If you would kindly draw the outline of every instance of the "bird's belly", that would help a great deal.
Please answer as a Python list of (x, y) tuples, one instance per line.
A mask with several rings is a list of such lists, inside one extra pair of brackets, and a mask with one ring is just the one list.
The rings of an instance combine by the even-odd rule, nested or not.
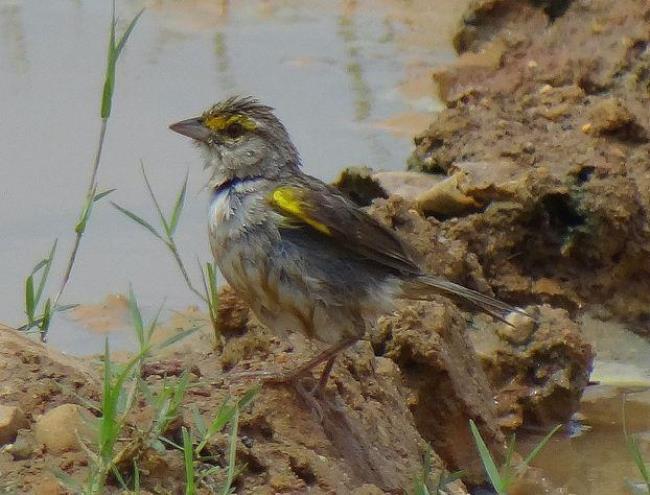
[[(300, 272), (292, 273), (269, 257), (269, 252), (274, 249), (247, 246), (239, 249), (232, 249), (222, 255), (219, 265), (224, 277), (240, 296), (248, 303), (258, 319), (273, 331), (283, 336), (297, 331), (308, 337), (327, 342), (339, 340), (337, 335), (331, 335), (331, 331), (336, 332), (336, 326), (332, 329), (330, 318), (325, 307), (311, 296), (308, 289), (302, 281)], [(337, 326), (346, 326), (338, 321)]]

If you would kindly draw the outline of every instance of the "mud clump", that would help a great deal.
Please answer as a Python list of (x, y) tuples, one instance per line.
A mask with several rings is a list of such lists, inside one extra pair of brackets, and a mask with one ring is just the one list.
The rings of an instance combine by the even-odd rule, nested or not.
[(500, 297), (525, 303), (536, 301), (559, 305), (572, 312), (586, 304), (605, 304), (615, 317), (636, 323), (639, 331), (647, 333), (650, 302), (650, 78), (650, 7), (646, 2), (599, 0), (587, 2), (525, 2), (502, 0), (475, 1), (455, 40), (461, 56), (458, 63), (434, 74), (447, 108), (438, 114), (428, 130), (416, 139), (417, 148), (410, 159), (410, 168), (449, 177), (457, 175), (465, 162), (482, 162), (490, 171), (494, 187), (478, 189), (461, 185), (461, 192), (482, 204), (481, 212), (464, 212), (439, 226), (439, 236), (463, 242), (485, 270), (485, 275)]
[[(250, 407), (241, 413), (237, 441), (237, 464), (246, 467), (237, 480), (237, 492), (261, 494), (292, 493), (337, 493), (366, 494), (403, 493), (420, 471), (426, 443), (416, 428), (396, 366), (387, 358), (375, 358), (369, 343), (363, 341), (343, 357), (335, 368), (321, 403), (322, 422), (291, 385), (265, 385)], [(78, 404), (99, 403), (98, 387), (101, 368), (84, 360), (68, 358), (12, 331), (4, 330), (0, 332), (0, 403), (10, 412), (25, 407), (0, 456), (1, 487), (13, 493), (66, 493), (57, 483), (51, 468), (59, 469), (81, 483), (88, 475), (88, 458), (80, 441), (92, 446), (93, 440), (83, 431), (94, 418)], [(228, 395), (241, 396), (251, 383), (229, 380), (219, 353), (214, 352), (207, 332), (182, 348), (155, 359), (157, 372), (142, 376), (154, 393), (163, 383), (179, 379), (174, 375), (179, 362), (190, 371), (194, 385), (187, 392), (180, 409), (181, 413), (162, 434), (172, 442), (179, 443), (181, 426), (193, 428), (198, 413), (209, 424)], [(182, 451), (161, 444), (156, 449), (141, 440), (154, 411), (146, 401), (138, 401), (127, 419), (117, 450), (124, 449), (119, 465), (128, 478), (136, 459), (141, 473), (142, 489), (152, 493), (183, 493), (185, 484), (185, 470)], [(306, 358), (309, 354), (288, 349), (268, 337), (260, 325), (247, 320), (249, 338), (262, 342), (248, 359), (243, 354), (236, 358), (238, 369), (266, 369)], [(215, 466), (226, 465), (227, 431), (208, 441), (204, 453), (215, 459)], [(449, 486), (449, 493), (460, 495), (467, 493), (458, 480)], [(433, 477), (444, 468), (443, 460), (433, 455)], [(118, 483), (112, 480), (105, 493), (119, 493)], [(226, 338), (226, 348), (242, 336), (232, 335)], [(167, 365), (171, 366), (171, 376), (163, 372)], [(131, 442), (134, 447), (125, 449), (124, 442)]]

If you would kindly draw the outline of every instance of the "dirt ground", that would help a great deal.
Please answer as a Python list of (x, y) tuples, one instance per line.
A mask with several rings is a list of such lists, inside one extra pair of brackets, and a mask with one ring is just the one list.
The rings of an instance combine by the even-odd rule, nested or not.
[[(461, 307), (442, 297), (431, 302), (403, 303), (395, 314), (382, 317), (367, 337), (339, 359), (320, 405), (322, 418), (289, 386), (267, 385), (239, 419), (237, 462), (243, 469), (236, 482), (238, 493), (334, 493), (363, 495), (410, 493), (429, 444), (433, 449), (433, 480), (444, 470), (464, 469), (466, 477), (447, 486), (448, 494), (464, 494), (483, 483), (483, 473), (467, 426), (470, 418), (477, 423), (486, 442), (497, 455), (503, 450), (504, 431), (563, 422), (571, 417), (588, 382), (593, 356), (574, 317), (585, 305), (603, 305), (602, 317), (633, 321), (641, 335), (650, 333), (650, 70), (650, 5), (642, 0), (537, 1), (487, 0), (474, 3), (454, 40), (461, 56), (457, 64), (434, 74), (447, 108), (436, 116), (428, 130), (417, 138), (409, 168), (433, 174), (411, 186), (409, 195), (385, 194), (372, 178), (370, 192), (362, 191), (363, 179), (350, 188), (356, 199), (375, 198), (369, 209), (376, 218), (399, 231), (421, 259), (424, 269), (526, 308), (538, 321), (512, 327)], [(7, 329), (0, 329), (0, 445), (0, 493), (64, 494), (51, 469), (56, 468), (81, 481), (88, 475), (88, 457), (79, 444), (94, 434), (84, 429), (101, 395), (100, 361), (71, 359)], [(142, 374), (153, 390), (188, 368), (192, 383), (177, 418), (163, 435), (173, 442), (181, 442), (181, 427), (194, 425), (193, 408), (209, 421), (229, 394), (239, 397), (251, 383), (229, 381), (229, 373), (289, 366), (312, 355), (314, 347), (301, 341), (281, 342), (256, 322), (235, 295), (225, 289), (220, 308), (224, 344), (216, 349), (208, 332), (199, 332), (163, 355), (151, 357)], [(185, 472), (180, 451), (143, 448), (133, 452), (124, 465), (136, 459), (143, 473), (141, 493), (184, 493)], [(143, 400), (135, 405), (121, 445), (142, 433), (153, 412)], [(226, 464), (227, 432), (216, 436), (206, 447), (218, 467)], [(559, 493), (537, 473), (517, 493)], [(184, 327), (187, 321), (170, 322), (167, 333)], [(112, 478), (108, 492), (121, 492)], [(209, 485), (198, 491), (211, 494)]]

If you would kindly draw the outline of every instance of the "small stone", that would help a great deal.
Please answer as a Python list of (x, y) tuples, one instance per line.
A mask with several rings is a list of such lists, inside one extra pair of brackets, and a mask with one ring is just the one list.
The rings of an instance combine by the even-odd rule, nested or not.
[(400, 376), (400, 371), (398, 367), (392, 359), (386, 358), (380, 356), (375, 358), (375, 372), (379, 375), (396, 378)]
[(509, 325), (505, 323), (496, 328), (499, 336), (514, 345), (520, 345), (526, 343), (530, 338), (534, 329), (534, 320), (531, 318), (516, 312), (512, 312), (505, 318)]
[(13, 442), (16, 437), (18, 430), (28, 426), (28, 422), (23, 412), (19, 407), (13, 406), (6, 406), (0, 405), (0, 445), (2, 445)]
[(20, 429), (17, 434), (15, 441), (6, 447), (6, 451), (12, 456), (14, 460), (24, 460), (30, 458), (31, 456), (37, 448), (36, 442), (33, 434), (30, 430), (24, 429)]
[(96, 418), (87, 410), (75, 404), (64, 404), (45, 413), (37, 422), (34, 429), (37, 441), (43, 444), (49, 451), (57, 453), (69, 450), (80, 450), (79, 438), (85, 443), (93, 443), (96, 433), (93, 427)]

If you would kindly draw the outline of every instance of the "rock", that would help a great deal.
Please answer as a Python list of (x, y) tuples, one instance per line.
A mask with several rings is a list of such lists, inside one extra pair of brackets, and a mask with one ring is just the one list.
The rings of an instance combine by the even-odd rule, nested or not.
[(446, 178), (446, 175), (425, 173), (409, 171), (382, 171), (373, 174), (373, 178), (377, 180), (383, 189), (391, 196), (395, 195), (400, 196), (406, 199), (412, 199), (427, 191)]
[(465, 174), (459, 173), (451, 176), (437, 184), (429, 190), (419, 195), (416, 199), (417, 205), (424, 212), (439, 217), (443, 217), (461, 216), (469, 213), (478, 211), (481, 206), (475, 199), (464, 194), (461, 190), (460, 183), (466, 179)]
[(504, 438), (498, 428), (492, 396), (493, 392), (465, 333), (465, 322), (460, 313), (450, 302), (444, 304), (420, 303), (404, 305), (395, 314), (380, 318), (371, 339), (377, 354), (393, 359), (398, 364), (408, 391), (408, 402), (419, 431), (443, 459), (449, 470), (463, 469), (471, 480), (478, 481), (483, 479), (483, 472), (475, 463), (476, 453), (469, 427), (469, 420), (473, 419), (478, 424), (484, 439), (497, 456), (501, 450)]
[(624, 139), (628, 139), (636, 141), (641, 141), (647, 138), (644, 128), (640, 125), (636, 116), (632, 113), (621, 99), (616, 97), (609, 97), (595, 103), (590, 112), (590, 128), (587, 132), (592, 131), (597, 134), (615, 134)]
[(387, 198), (387, 193), (373, 176), (373, 171), (367, 167), (348, 167), (342, 171), (332, 184), (339, 189), (340, 191), (360, 206), (368, 206), (376, 198)]
[(45, 445), (46, 449), (54, 453), (59, 453), (69, 450), (77, 450), (81, 448), (80, 440), (88, 445), (93, 444), (96, 436), (96, 418), (87, 410), (75, 404), (63, 404), (47, 412), (37, 420), (34, 429), (36, 440)]
[(6, 451), (16, 460), (22, 460), (30, 458), (38, 448), (38, 445), (32, 432), (26, 429), (19, 429), (16, 438), (12, 444), (6, 447)]
[[(547, 425), (567, 421), (578, 408), (582, 393), (588, 383), (594, 355), (591, 347), (585, 339), (578, 325), (569, 319), (566, 311), (542, 306), (539, 310), (537, 328), (533, 328), (529, 319), (523, 318), (513, 329), (502, 322), (490, 322), (481, 315), (477, 317), (478, 330), (470, 334), (472, 342), (480, 357), (482, 365), (494, 390), (498, 412), (504, 427), (516, 428), (522, 425)], [(536, 308), (527, 308), (533, 315)]]
[(16, 437), (17, 433), (20, 428), (24, 428), (28, 426), (28, 422), (22, 410), (16, 406), (12, 406), (0, 405), (0, 446), (14, 441)]

